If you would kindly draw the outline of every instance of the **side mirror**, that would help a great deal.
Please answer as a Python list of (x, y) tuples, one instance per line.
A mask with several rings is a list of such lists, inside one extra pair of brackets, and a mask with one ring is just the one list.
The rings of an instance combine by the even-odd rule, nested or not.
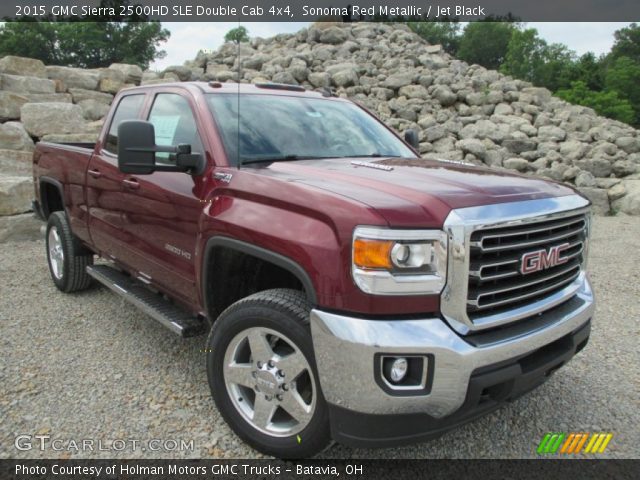
[(412, 147), (417, 150), (419, 149), (419, 138), (418, 133), (415, 129), (410, 129), (405, 131), (404, 135), (404, 139), (406, 143), (407, 143)]
[(155, 165), (155, 134), (154, 127), (150, 122), (136, 121), (122, 121), (118, 127), (118, 169), (124, 173), (139, 174), (143, 175), (153, 173)]
[[(200, 174), (204, 171), (206, 165), (203, 156), (198, 153), (191, 153), (191, 145), (183, 144), (175, 146), (163, 146), (155, 144), (155, 131), (152, 123), (144, 121), (133, 120), (121, 122), (118, 127), (118, 169), (124, 173), (143, 175), (150, 174), (157, 171), (187, 172), (195, 175)], [(156, 165), (156, 153), (171, 153), (170, 158), (175, 161), (175, 165)]]

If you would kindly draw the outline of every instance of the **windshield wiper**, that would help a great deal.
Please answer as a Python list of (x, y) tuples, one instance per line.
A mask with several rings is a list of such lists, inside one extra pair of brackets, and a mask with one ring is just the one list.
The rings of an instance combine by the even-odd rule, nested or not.
[(384, 156), (379, 153), (375, 152), (375, 153), (366, 154), (346, 155), (339, 157), (340, 158), (376, 158)]
[(266, 157), (250, 157), (241, 161), (241, 165), (253, 164), (258, 163), (268, 163), (286, 161), (309, 160), (316, 159), (335, 158), (333, 157), (304, 156), (292, 154), (287, 155), (281, 155)]

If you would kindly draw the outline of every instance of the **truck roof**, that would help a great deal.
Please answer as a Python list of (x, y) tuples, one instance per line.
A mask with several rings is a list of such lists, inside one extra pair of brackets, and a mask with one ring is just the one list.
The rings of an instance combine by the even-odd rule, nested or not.
[(122, 91), (144, 91), (169, 87), (173, 87), (184, 88), (188, 90), (198, 90), (203, 93), (228, 93), (251, 94), (284, 95), (291, 96), (291, 95), (316, 98), (321, 97), (332, 97), (337, 98), (328, 88), (324, 91), (312, 90), (307, 90), (303, 86), (268, 82), (252, 84), (242, 83), (224, 83), (216, 81), (205, 82), (203, 81), (190, 81), (188, 82), (178, 82), (156, 83), (128, 88)]

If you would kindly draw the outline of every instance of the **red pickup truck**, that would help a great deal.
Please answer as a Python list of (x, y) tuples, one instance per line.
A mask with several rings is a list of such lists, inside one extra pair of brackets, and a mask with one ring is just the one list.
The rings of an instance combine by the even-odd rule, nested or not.
[(585, 272), (590, 224), (589, 202), (565, 185), (455, 162), (419, 159), (416, 132), (408, 131), (403, 140), (362, 107), (326, 92), (308, 92), (299, 87), (275, 84), (245, 85), (212, 83), (167, 84), (132, 88), (118, 93), (96, 145), (38, 143), (34, 156), (35, 208), (47, 222), (46, 245), (52, 280), (63, 293), (81, 290), (98, 280), (180, 336), (207, 334), (206, 363), (211, 392), (219, 411), (237, 434), (256, 449), (278, 457), (308, 457), (322, 450), (333, 440), (355, 446), (388, 446), (427, 439), (494, 409), (539, 385), (587, 344), (594, 311), (593, 294)]

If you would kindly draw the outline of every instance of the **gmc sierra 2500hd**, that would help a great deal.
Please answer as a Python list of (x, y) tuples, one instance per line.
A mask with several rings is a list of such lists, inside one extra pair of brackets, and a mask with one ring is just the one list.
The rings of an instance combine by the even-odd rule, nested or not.
[(63, 293), (82, 290), (95, 278), (180, 336), (191, 336), (208, 332), (206, 361), (209, 385), (218, 409), (234, 431), (257, 450), (279, 457), (307, 457), (324, 449), (332, 439), (349, 445), (389, 446), (431, 438), (487, 412), (539, 385), (587, 344), (595, 300), (585, 271), (590, 223), (589, 202), (565, 185), (453, 162), (418, 159), (416, 132), (406, 132), (404, 141), (364, 109), (329, 92), (308, 92), (299, 87), (274, 84), (246, 85), (212, 83), (165, 84), (127, 89), (117, 95), (96, 145), (39, 143), (34, 154), (35, 208), (47, 222), (46, 247), (52, 280)]

